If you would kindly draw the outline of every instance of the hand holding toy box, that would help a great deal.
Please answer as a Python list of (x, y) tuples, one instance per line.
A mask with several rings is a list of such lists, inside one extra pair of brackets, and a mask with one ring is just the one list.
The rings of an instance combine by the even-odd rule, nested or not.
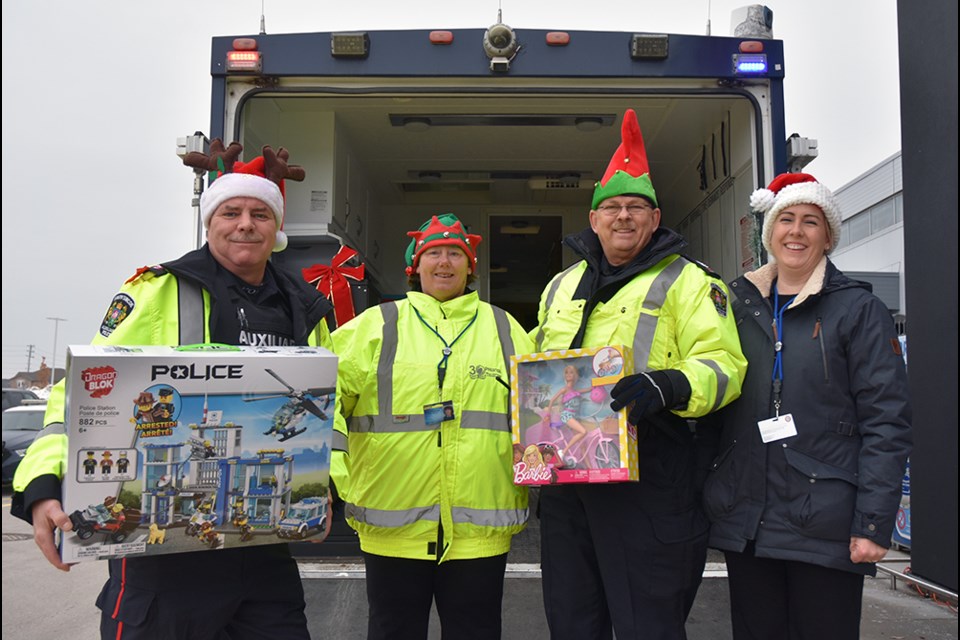
[(515, 484), (592, 483), (635, 481), (639, 479), (636, 428), (627, 423), (625, 410), (615, 412), (610, 409), (610, 391), (619, 379), (632, 373), (632, 358), (628, 349), (621, 346), (563, 350), (511, 357), (511, 411), (514, 446), (514, 480)]
[(188, 552), (278, 543), (290, 540), (323, 541), (329, 530), (328, 506), (333, 400), (336, 385), (337, 357), (320, 347), (229, 347), (208, 345), (198, 348), (91, 346), (69, 346), (66, 384), (66, 427), (68, 435), (68, 461), (63, 480), (63, 509), (70, 517), (74, 529), (61, 535), (61, 556), (64, 562)]

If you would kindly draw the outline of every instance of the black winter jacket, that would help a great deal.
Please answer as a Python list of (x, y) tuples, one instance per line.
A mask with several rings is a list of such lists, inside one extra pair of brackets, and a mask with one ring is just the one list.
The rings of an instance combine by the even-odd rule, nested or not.
[(774, 416), (772, 381), (774, 359), (773, 310), (768, 296), (777, 271), (774, 263), (731, 282), (733, 307), (743, 349), (749, 364), (741, 397), (719, 414), (723, 425), (719, 455), (714, 461), (704, 489), (705, 508), (712, 522), (710, 546), (739, 553), (753, 539), (756, 556), (799, 561), (862, 574), (875, 574), (875, 565), (851, 563), (849, 547), (851, 536), (867, 538), (883, 547), (889, 547), (901, 493), (901, 482), (911, 445), (911, 417), (904, 364), (890, 314), (866, 283), (849, 280), (826, 257), (785, 312), (781, 332), (783, 347), (782, 415), (792, 414), (798, 435), (763, 444), (757, 422)]

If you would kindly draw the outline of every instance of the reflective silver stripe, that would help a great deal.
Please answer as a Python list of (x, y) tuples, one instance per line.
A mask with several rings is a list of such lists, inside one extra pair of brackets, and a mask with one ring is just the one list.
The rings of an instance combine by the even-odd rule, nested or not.
[(381, 416), (377, 415), (353, 416), (347, 419), (348, 429), (351, 433), (399, 433), (433, 431), (438, 430), (436, 425), (426, 426), (424, 415), (391, 415)]
[(385, 510), (362, 507), (348, 502), (345, 506), (345, 516), (358, 522), (378, 527), (389, 528), (399, 527), (415, 523), (422, 520), (435, 522), (439, 521), (440, 509), (439, 505), (433, 505), (404, 510)]
[(490, 527), (506, 527), (522, 525), (528, 518), (528, 509), (499, 510), (495, 509), (478, 509), (462, 507), (455, 507), (451, 510), (453, 523), (465, 523)]
[[(413, 414), (400, 416), (391, 415), (381, 416), (353, 416), (347, 420), (349, 432), (357, 433), (400, 433), (430, 431), (437, 431), (437, 425), (427, 425), (423, 414)], [(460, 420), (460, 428), (467, 429), (482, 429), (509, 432), (508, 418), (505, 414), (490, 412), (468, 410), (461, 413)]]
[(510, 429), (507, 415), (502, 413), (478, 411), (462, 411), (460, 418), (460, 429), (479, 429), (509, 432)]
[[(687, 264), (687, 260), (679, 256), (655, 277), (649, 288), (642, 305), (643, 309), (650, 310), (658, 310), (663, 306), (670, 288), (674, 285)], [(647, 370), (650, 353), (652, 348), (659, 317), (641, 312), (639, 317), (633, 343), (634, 369), (637, 373)]]
[(658, 309), (662, 307), (665, 302), (669, 290), (673, 286), (688, 263), (684, 257), (679, 257), (667, 266), (656, 276), (647, 293), (642, 306), (647, 309)]
[(393, 411), (393, 367), (398, 345), (398, 307), (396, 302), (390, 301), (380, 305), (383, 321), (381, 350), (377, 373), (378, 405), (378, 413), (382, 416), (390, 416)]
[[(559, 275), (552, 282), (545, 301), (545, 313), (548, 313), (552, 306), (557, 290), (564, 279), (567, 275), (578, 267), (582, 263), (578, 262), (565, 270)], [(544, 337), (544, 326), (550, 316), (545, 316), (537, 333), (535, 344), (537, 351), (542, 351), (542, 345)]]
[[(502, 380), (505, 384), (509, 384), (510, 374), (510, 358), (515, 352), (511, 336), (511, 327), (507, 313), (498, 307), (491, 305), (493, 311), (505, 367)], [(467, 414), (476, 412), (463, 412), (461, 419), (461, 428), (484, 428), (491, 429), (496, 427), (487, 425), (481, 426), (475, 424), (473, 420), (467, 421)], [(502, 430), (510, 433), (510, 423), (507, 415), (501, 415), (499, 420)], [(507, 388), (507, 403), (508, 411), (512, 404), (512, 389)]]
[[(387, 510), (362, 507), (352, 503), (345, 503), (345, 516), (358, 522), (373, 526), (385, 528), (395, 528), (413, 524), (420, 521), (438, 522), (440, 514), (440, 505), (433, 505), (403, 510)], [(528, 509), (509, 509), (505, 510), (489, 509), (475, 509), (463, 507), (455, 507), (450, 511), (454, 524), (471, 524), (492, 527), (506, 527), (522, 525), (528, 518)]]
[(729, 382), (729, 377), (723, 372), (718, 364), (712, 360), (702, 359), (697, 360), (706, 365), (714, 371), (717, 382), (717, 387), (716, 398), (711, 411), (715, 411), (720, 408)]
[(348, 437), (338, 431), (334, 430), (331, 445), (332, 450), (338, 451), (349, 452)]
[(203, 296), (202, 288), (192, 280), (178, 277), (178, 310), (179, 344), (184, 345), (199, 344), (205, 342), (205, 320)]
[(500, 342), (506, 371), (509, 372), (510, 366), (510, 358), (515, 352), (511, 337), (511, 329), (507, 313), (503, 310), (495, 306), (491, 305)]
[(659, 317), (641, 312), (638, 321), (633, 343), (634, 371), (639, 372), (646, 371), (648, 366), (649, 358), (651, 352)]

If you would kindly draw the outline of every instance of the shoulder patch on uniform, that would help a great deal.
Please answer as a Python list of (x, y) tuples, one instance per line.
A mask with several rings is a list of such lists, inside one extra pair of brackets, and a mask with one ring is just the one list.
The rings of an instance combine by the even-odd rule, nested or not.
[(711, 269), (708, 265), (687, 255), (683, 254), (682, 257), (694, 264), (708, 275), (715, 278), (722, 280), (721, 276), (716, 272)]
[(124, 284), (128, 284), (133, 282), (140, 278), (143, 274), (148, 273), (155, 275), (162, 275), (166, 273), (165, 268), (159, 265), (155, 266), (145, 266), (138, 268), (132, 276), (126, 280)]
[(111, 302), (105, 315), (99, 330), (100, 334), (104, 337), (109, 337), (125, 318), (134, 310), (135, 302), (132, 297), (124, 293), (118, 293)]
[(711, 283), (709, 295), (718, 314), (722, 317), (726, 317), (728, 301), (726, 292), (722, 288), (721, 286), (715, 283)]

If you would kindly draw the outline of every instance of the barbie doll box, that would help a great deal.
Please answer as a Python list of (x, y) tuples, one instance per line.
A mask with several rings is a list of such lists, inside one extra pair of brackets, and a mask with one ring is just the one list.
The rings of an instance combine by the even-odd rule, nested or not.
[(134, 347), (82, 345), (68, 348), (65, 425), (68, 435), (68, 458), (63, 477), (63, 506), (74, 528), (61, 536), (61, 557), (67, 562), (224, 549), (294, 540), (322, 541), (328, 530), (328, 495), (337, 358), (326, 349), (310, 347), (233, 347), (214, 345), (175, 348), (154, 346)]
[(639, 479), (636, 428), (626, 422), (626, 409), (614, 413), (610, 408), (610, 392), (619, 379), (632, 373), (632, 353), (623, 346), (563, 350), (511, 357), (511, 412), (514, 448), (514, 480), (515, 484), (596, 483), (635, 481)]

